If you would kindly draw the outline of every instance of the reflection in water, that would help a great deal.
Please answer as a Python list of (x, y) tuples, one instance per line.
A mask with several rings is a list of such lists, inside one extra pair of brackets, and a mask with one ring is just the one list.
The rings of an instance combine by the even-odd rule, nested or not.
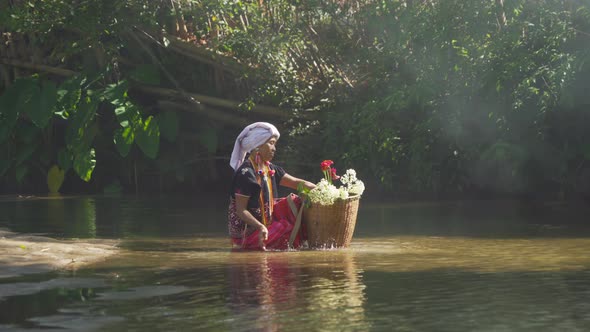
[(304, 268), (304, 273), (310, 276), (311, 282), (311, 290), (308, 299), (308, 310), (314, 312), (321, 313), (321, 328), (328, 330), (338, 330), (343, 331), (350, 330), (361, 331), (368, 330), (370, 325), (365, 316), (364, 306), (366, 301), (365, 292), (365, 286), (362, 281), (362, 272), (357, 269), (355, 258), (349, 250), (339, 252), (332, 252), (322, 256), (319, 266), (312, 266)]
[[(60, 236), (124, 238), (121, 254), (88, 269), (76, 271), (77, 277), (107, 281), (99, 290), (84, 289), (84, 284), (73, 290), (39, 280), (29, 280), (31, 289), (24, 289), (24, 280), (0, 280), (6, 314), (0, 314), (0, 330), (9, 323), (21, 328), (44, 325), (55, 327), (79, 326), (82, 319), (109, 331), (193, 331), (392, 331), (590, 331), (590, 230), (587, 224), (587, 213), (549, 209), (532, 213), (516, 204), (499, 204), (380, 205), (362, 204), (351, 248), (346, 250), (283, 252), (231, 252), (226, 234), (225, 205), (197, 204), (193, 198), (64, 198), (9, 201), (0, 199), (0, 227), (7, 226), (15, 231), (51, 232)], [(64, 283), (76, 280), (64, 276)]]
[(278, 305), (289, 303), (297, 302), (295, 279), (296, 271), (288, 269), (288, 263), (274, 255), (259, 254), (261, 255), (251, 255), (251, 263), (241, 264), (229, 264), (230, 287), (229, 285), (230, 296), (228, 305), (236, 317), (234, 328), (246, 323), (260, 331), (280, 331), (280, 324), (273, 318), (277, 316)]
[(50, 288), (42, 286), (36, 290), (31, 286), (30, 290), (25, 289), (23, 292), (27, 295), (13, 296), (9, 296), (0, 300), (0, 331), (3, 331), (3, 326), (12, 331), (14, 327), (8, 328), (6, 324), (16, 324), (31, 328), (39, 325), (30, 319), (37, 317), (46, 317), (59, 313), (64, 306), (78, 302), (87, 300), (95, 296), (93, 288), (77, 288), (83, 286), (77, 284), (76, 280), (73, 280), (73, 285), (56, 285)]
[(40, 233), (46, 233), (56, 237), (73, 238), (95, 238), (97, 235), (97, 219), (96, 202), (94, 198), (90, 197), (73, 197), (52, 196), (46, 197), (20, 199), (15, 199), (12, 201), (0, 201), (0, 227), (8, 227), (12, 230), (17, 232)]
[[(184, 238), (151, 240), (141, 239), (120, 256), (82, 273), (87, 277), (106, 278), (110, 289), (98, 290), (98, 296), (85, 296), (86, 300), (75, 303), (52, 300), (51, 293), (8, 297), (8, 305), (19, 303), (23, 312), (17, 322), (6, 317), (0, 324), (17, 323), (23, 327), (23, 319), (45, 321), (61, 318), (60, 312), (84, 308), (85, 313), (70, 317), (75, 320), (85, 317), (110, 318), (107, 331), (140, 331), (144, 330), (171, 331), (369, 331), (590, 331), (590, 259), (590, 238), (574, 239), (481, 239), (390, 236), (381, 238), (358, 238), (349, 250), (284, 252), (231, 252), (226, 238)], [(54, 282), (38, 284), (54, 287)]]
[(390, 272), (367, 272), (367, 312), (376, 329), (385, 330), (394, 324), (399, 330), (410, 331), (588, 331), (590, 327), (589, 305), (587, 299), (590, 294), (588, 271), (574, 272), (507, 272), (481, 273), (456, 270), (434, 270), (430, 271), (392, 273)]
[(64, 218), (65, 228), (65, 233), (69, 237), (92, 238), (96, 238), (96, 215), (95, 200), (92, 198), (83, 198), (74, 208), (70, 208), (66, 218)]
[[(233, 253), (228, 264), (230, 279), (229, 291), (230, 295), (228, 305), (236, 318), (234, 330), (239, 330), (245, 323), (259, 331), (319, 330), (328, 331), (367, 330), (370, 326), (366, 319), (363, 307), (365, 302), (364, 289), (360, 274), (356, 268), (353, 254), (349, 251), (332, 252), (300, 253)], [(311, 318), (305, 322), (297, 318), (304, 314)]]

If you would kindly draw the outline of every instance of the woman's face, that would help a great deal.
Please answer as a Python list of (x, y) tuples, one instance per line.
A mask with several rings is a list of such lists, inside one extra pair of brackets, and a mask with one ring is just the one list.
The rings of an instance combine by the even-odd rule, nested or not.
[(266, 142), (260, 146), (259, 147), (259, 151), (258, 151), (261, 157), (262, 161), (271, 161), (273, 158), (276, 151), (276, 148), (277, 138), (273, 136)]

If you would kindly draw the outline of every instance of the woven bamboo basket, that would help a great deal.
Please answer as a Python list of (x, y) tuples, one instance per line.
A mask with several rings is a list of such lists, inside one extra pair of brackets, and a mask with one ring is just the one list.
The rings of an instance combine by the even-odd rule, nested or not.
[(345, 248), (350, 245), (356, 224), (358, 210), (360, 199), (360, 195), (352, 196), (345, 200), (338, 200), (332, 205), (326, 206), (317, 204), (304, 208), (303, 215), (303, 220), (306, 224), (309, 244), (311, 248)]

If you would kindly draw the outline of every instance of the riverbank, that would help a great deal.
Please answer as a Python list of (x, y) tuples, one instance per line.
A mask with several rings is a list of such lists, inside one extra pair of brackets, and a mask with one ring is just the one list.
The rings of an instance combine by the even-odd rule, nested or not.
[(29, 274), (49, 272), (57, 270), (76, 270), (84, 266), (99, 262), (119, 252), (118, 246), (119, 241), (115, 240), (94, 239), (72, 240), (59, 240), (48, 237), (28, 234), (22, 234), (11, 232), (5, 229), (0, 229), (0, 275), (0, 279), (5, 278), (17, 277)]

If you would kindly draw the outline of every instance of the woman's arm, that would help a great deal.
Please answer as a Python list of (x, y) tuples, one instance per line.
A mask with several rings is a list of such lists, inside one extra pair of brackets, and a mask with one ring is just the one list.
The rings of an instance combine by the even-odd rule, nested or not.
[(260, 235), (259, 240), (260, 246), (264, 248), (264, 241), (268, 239), (268, 231), (266, 227), (260, 222), (248, 211), (247, 206), (248, 201), (250, 197), (237, 194), (235, 194), (236, 206), (236, 212), (239, 217), (245, 222), (249, 225), (255, 228), (260, 230)]
[(316, 187), (315, 184), (305, 180), (297, 178), (292, 176), (287, 173), (285, 173), (280, 182), (280, 185), (296, 190), (297, 190), (300, 183), (305, 187), (310, 190)]

